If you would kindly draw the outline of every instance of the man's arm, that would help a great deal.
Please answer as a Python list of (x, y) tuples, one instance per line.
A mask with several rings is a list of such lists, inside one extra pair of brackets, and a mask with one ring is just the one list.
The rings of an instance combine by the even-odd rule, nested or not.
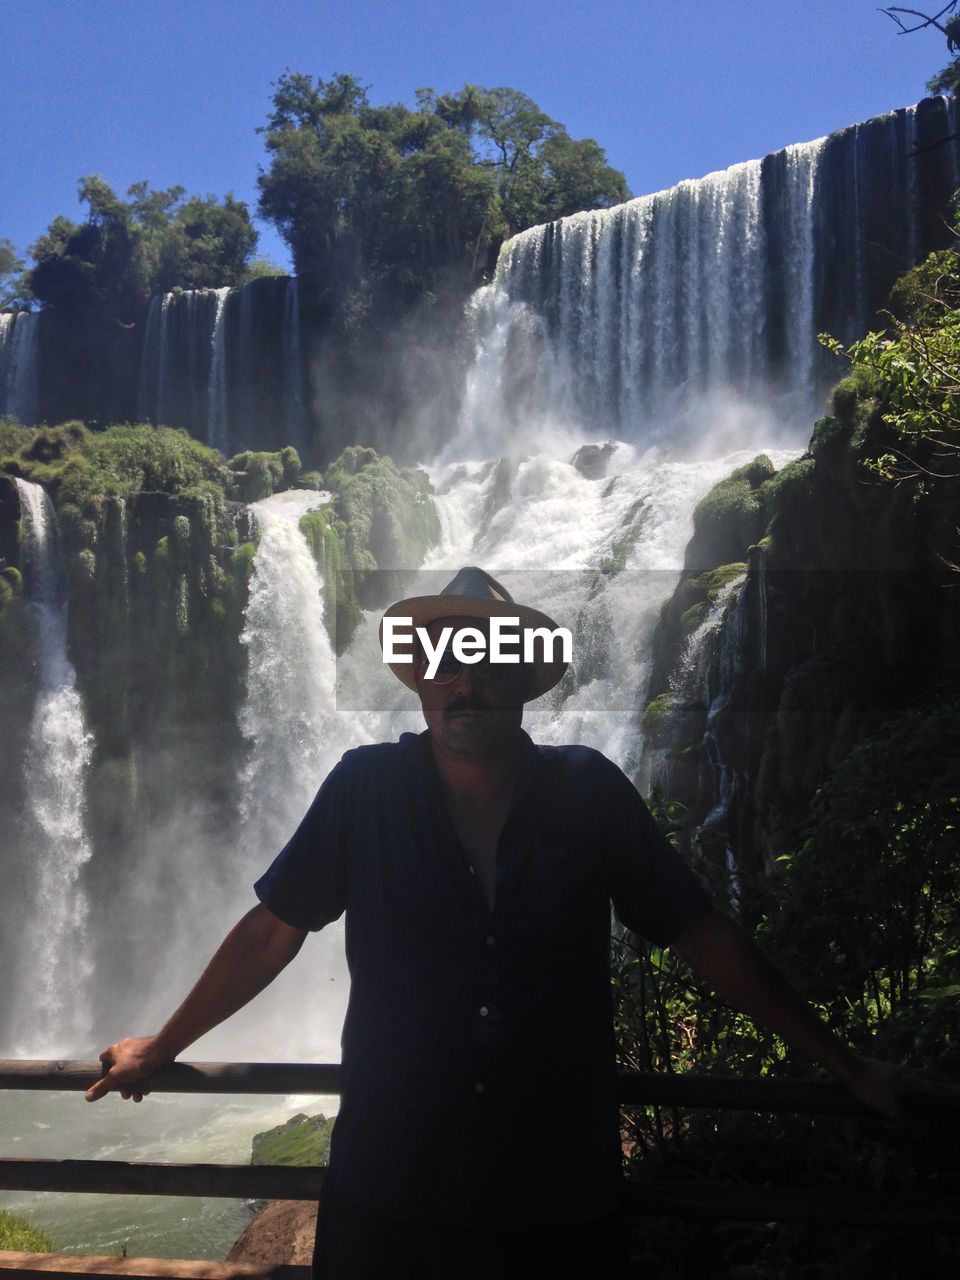
[(191, 1043), (245, 1005), (274, 979), (299, 951), (307, 933), (280, 920), (261, 904), (256, 905), (233, 927), (182, 1004), (157, 1035), (124, 1039), (108, 1047), (100, 1056), (106, 1072), (85, 1094), (87, 1101), (95, 1101), (117, 1087), (124, 1097), (140, 1101), (145, 1091), (130, 1087), (142, 1081), (170, 1062)]
[(724, 1001), (755, 1018), (831, 1072), (863, 1103), (889, 1115), (897, 1115), (903, 1096), (920, 1093), (960, 1097), (960, 1086), (927, 1073), (865, 1057), (848, 1048), (821, 1020), (815, 1011), (737, 923), (712, 907), (697, 915), (671, 944)]

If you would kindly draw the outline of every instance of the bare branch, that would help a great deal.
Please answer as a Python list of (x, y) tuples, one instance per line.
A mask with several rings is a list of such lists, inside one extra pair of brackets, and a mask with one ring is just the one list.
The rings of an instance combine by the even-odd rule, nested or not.
[[(943, 34), (949, 41), (950, 37), (946, 29), (939, 20), (956, 8), (957, 0), (951, 0), (948, 4), (944, 5), (937, 13), (931, 16), (920, 11), (899, 6), (889, 6), (880, 10), (893, 20), (900, 29), (898, 34), (907, 34), (933, 26)], [(904, 14), (921, 20), (916, 26), (907, 27), (898, 14)]]

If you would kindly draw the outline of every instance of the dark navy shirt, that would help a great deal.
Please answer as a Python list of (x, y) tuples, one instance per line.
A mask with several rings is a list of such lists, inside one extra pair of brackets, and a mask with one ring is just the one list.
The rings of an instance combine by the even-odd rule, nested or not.
[(530, 1226), (591, 1218), (615, 1205), (619, 1196), (620, 1160), (609, 967), (610, 902), (623, 924), (662, 945), (672, 940), (709, 901), (704, 889), (666, 841), (632, 784), (604, 755), (585, 747), (535, 747), (524, 734), (523, 766), (497, 852), (495, 901), (492, 912), (447, 814), (427, 733), (348, 752), (327, 778), (296, 833), (255, 887), (259, 898), (277, 917), (298, 928), (318, 929), (346, 912), (346, 951), (352, 986), (343, 1034), (342, 1098), (331, 1149), (331, 1169), (342, 1192), (367, 1209), (399, 1218), (493, 1226)]

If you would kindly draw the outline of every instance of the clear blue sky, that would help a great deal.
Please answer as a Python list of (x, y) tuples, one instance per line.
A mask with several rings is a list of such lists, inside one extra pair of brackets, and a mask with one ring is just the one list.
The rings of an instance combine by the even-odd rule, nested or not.
[[(59, 212), (78, 219), (77, 177), (97, 171), (120, 191), (141, 178), (160, 188), (179, 183), (191, 193), (234, 194), (255, 206), (257, 170), (266, 157), (256, 129), (267, 116), (272, 82), (287, 68), (323, 77), (348, 71), (370, 86), (371, 101), (412, 103), (415, 87), (458, 90), (465, 82), (519, 88), (576, 136), (595, 137), (636, 194), (643, 194), (919, 100), (926, 80), (947, 61), (945, 42), (936, 31), (903, 36), (871, 0), (449, 0), (0, 0), (0, 61), (4, 90), (0, 124), (0, 230), (22, 251)], [(262, 226), (261, 250), (282, 264), (289, 260), (276, 232)]]

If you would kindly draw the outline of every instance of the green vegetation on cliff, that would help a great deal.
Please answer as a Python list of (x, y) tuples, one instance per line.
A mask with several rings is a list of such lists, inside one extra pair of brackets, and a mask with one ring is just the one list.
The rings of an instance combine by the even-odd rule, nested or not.
[(440, 528), (428, 475), (418, 469), (400, 468), (388, 456), (378, 456), (374, 450), (354, 446), (345, 450), (326, 471), (323, 484), (333, 493), (332, 511), (343, 527), (342, 563), (355, 573), (356, 597), (365, 607), (378, 607), (401, 594), (406, 575), (421, 564), (427, 551), (439, 540)]
[(54, 427), (32, 428), (0, 425), (0, 470), (45, 486), (60, 509), (69, 506), (79, 512), (87, 510), (97, 499), (143, 493), (162, 493), (193, 498), (223, 499), (230, 479), (219, 454), (178, 429), (120, 424), (103, 431), (91, 431), (81, 422), (71, 422)]
[(251, 1164), (314, 1167), (327, 1164), (329, 1144), (334, 1122), (323, 1115), (309, 1116), (300, 1112), (285, 1123), (253, 1137)]
[(42, 1231), (32, 1227), (26, 1219), (0, 1208), (0, 1250), (31, 1252), (51, 1252), (55, 1246)]
[(867, 477), (896, 490), (923, 511), (934, 553), (955, 566), (960, 559), (960, 531), (956, 512), (960, 465), (960, 250), (956, 247), (936, 253), (901, 278), (893, 292), (886, 330), (870, 333), (847, 348), (825, 334), (821, 339), (829, 349), (850, 359), (851, 371), (834, 395), (835, 435), (845, 431)]

